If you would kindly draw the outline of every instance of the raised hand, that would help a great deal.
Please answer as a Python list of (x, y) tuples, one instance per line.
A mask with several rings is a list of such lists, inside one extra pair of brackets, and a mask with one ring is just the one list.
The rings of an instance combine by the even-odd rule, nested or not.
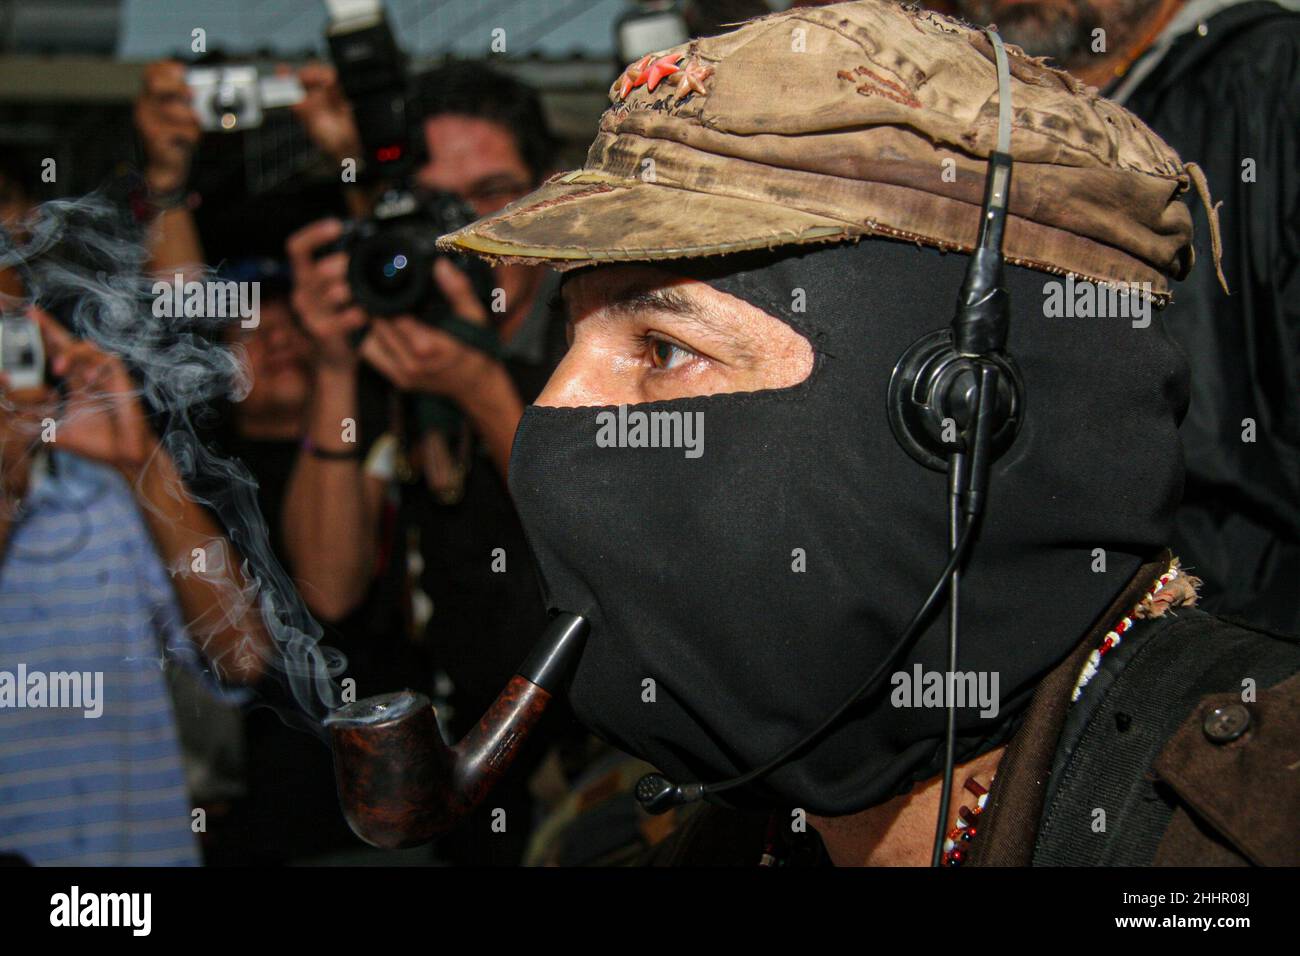
[(304, 329), (315, 345), (317, 364), (335, 368), (350, 368), (356, 364), (356, 353), (350, 341), (351, 334), (366, 325), (370, 318), (362, 308), (353, 304), (347, 280), (348, 256), (341, 251), (315, 260), (314, 255), (317, 249), (337, 239), (342, 234), (343, 224), (334, 218), (309, 224), (288, 239), (286, 246), (293, 272), (292, 304)]
[[(485, 373), (495, 366), (494, 360), (484, 352), (443, 331), (409, 316), (401, 316), (388, 320), (375, 320), (361, 347), (361, 356), (401, 389), (443, 395), (464, 405), (470, 402)], [(435, 279), (456, 316), (466, 321), (485, 326), (489, 323), (488, 314), (476, 295), (468, 277), (441, 256), (434, 264)]]
[(291, 108), (315, 146), (336, 161), (359, 157), (361, 145), (351, 106), (340, 85), (334, 68), (326, 64), (306, 64), (298, 70), (298, 78), (304, 90), (304, 99)]
[(109, 465), (130, 476), (144, 465), (157, 442), (138, 397), (138, 390), (125, 366), (118, 357), (102, 351), (89, 341), (75, 338), (52, 317), (41, 309), (33, 307), (30, 314), (40, 325), (52, 373), (65, 379), (67, 386), (67, 398), (57, 417), (52, 447)]

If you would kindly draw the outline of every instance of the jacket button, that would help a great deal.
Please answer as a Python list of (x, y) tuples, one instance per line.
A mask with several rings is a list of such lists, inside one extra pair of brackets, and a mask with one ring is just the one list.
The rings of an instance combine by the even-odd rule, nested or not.
[(1203, 722), (1203, 731), (1210, 741), (1217, 744), (1225, 744), (1240, 738), (1250, 726), (1251, 718), (1248, 709), (1241, 703), (1233, 703), (1223, 706), (1214, 708), (1207, 713)]

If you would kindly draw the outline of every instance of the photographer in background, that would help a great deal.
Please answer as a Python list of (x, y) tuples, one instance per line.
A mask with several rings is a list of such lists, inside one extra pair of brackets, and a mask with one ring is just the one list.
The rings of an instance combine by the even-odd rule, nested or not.
[[(211, 675), (230, 684), (256, 684), (272, 651), (257, 609), (232, 605), (229, 597), (247, 588), (239, 558), (217, 523), (181, 489), (182, 478), (159, 440), (122, 359), (72, 334), (46, 311), (34, 306), (27, 311), (41, 338), (49, 372), (64, 379), (63, 391), (0, 379), (0, 670), (102, 675), (101, 716), (89, 724), (75, 709), (0, 710), (0, 854), (40, 864), (196, 864), (199, 858), (178, 737), (181, 730), (169, 697), (169, 681), (189, 679), (199, 695), (213, 699)], [(20, 167), (0, 176), (0, 227), (13, 245), (28, 241), (37, 210)], [(202, 575), (187, 573), (195, 547), (227, 557), (222, 570)], [(22, 301), (30, 292), (16, 268), (0, 270), (0, 296)], [(60, 281), (45, 290), (57, 311), (75, 301)], [(100, 277), (121, 263), (104, 261), (81, 266)]]
[[(272, 552), (283, 566), (290, 566), (280, 529), (286, 490), (306, 425), (307, 402), (313, 388), (313, 346), (294, 314), (284, 240), (293, 227), (317, 216), (322, 205), (343, 207), (335, 186), (298, 185), (234, 203), (207, 204), (206, 215), (197, 223), (193, 210), (203, 198), (190, 188), (191, 166), (202, 140), (183, 65), (171, 60), (148, 65), (135, 111), (148, 202), (143, 204), (153, 272), (169, 280), (174, 272), (203, 279), (213, 267), (219, 280), (257, 285), (260, 302), (256, 324), (228, 323), (224, 343), (243, 351), (251, 387), (242, 400), (210, 408), (204, 435), (221, 456), (239, 459), (257, 479), (257, 506), (267, 525)], [(204, 858), (214, 864), (277, 864), (318, 860), (323, 854), (354, 850), (358, 846), (338, 810), (329, 750), (283, 720), (276, 707), (261, 702), (242, 708), (202, 697), (189, 682), (173, 683), (194, 800), (209, 811)], [(348, 613), (334, 616), (315, 609), (327, 644), (343, 651), (349, 662), (346, 674), (368, 693), (427, 685), (428, 673), (401, 625), (400, 578), (379, 568), (360, 585), (366, 598)]]
[[(348, 256), (341, 252), (315, 257), (342, 233), (342, 224), (329, 219), (303, 229), (288, 242), (295, 280), (294, 304), (316, 346), (316, 385), (311, 402), (307, 441), (290, 484), (285, 516), (285, 540), (310, 607), (327, 617), (344, 613), (360, 600), (375, 554), (385, 485), (343, 436), (344, 422), (357, 419), (357, 382), (368, 365), (402, 393), (441, 396), (462, 412), (459, 424), (425, 430), (407, 442), (408, 431), (397, 421), (376, 447), (392, 450), (388, 470), (401, 489), (401, 527), (418, 538), (420, 585), (433, 604), (425, 639), (436, 662), (454, 686), (438, 713), (457, 737), (478, 720), (528, 652), (546, 617), (529, 552), (504, 482), (514, 432), (524, 405), (535, 397), (565, 351), (563, 326), (549, 318), (548, 302), (554, 274), (542, 268), (513, 265), (493, 269), (494, 298), (505, 306), (499, 313), (478, 299), (467, 277), (445, 258), (435, 264), (436, 283), (458, 319), (494, 331), (501, 345), (499, 358), (412, 316), (373, 318), (356, 304), (347, 280)], [(418, 188), (454, 194), (481, 216), (495, 212), (536, 186), (552, 168), (555, 145), (534, 90), (479, 63), (444, 66), (417, 77), (415, 103), (429, 158), (413, 175)], [(508, 811), (506, 833), (492, 833), (488, 807), (439, 852), (458, 862), (515, 863), (522, 854), (532, 810), (523, 783), (530, 767), (523, 766), (493, 800)], [(336, 163), (357, 156), (360, 148), (348, 105), (329, 67), (317, 66), (299, 72), (308, 99), (295, 109), (311, 137)], [(364, 328), (359, 349), (350, 342)]]

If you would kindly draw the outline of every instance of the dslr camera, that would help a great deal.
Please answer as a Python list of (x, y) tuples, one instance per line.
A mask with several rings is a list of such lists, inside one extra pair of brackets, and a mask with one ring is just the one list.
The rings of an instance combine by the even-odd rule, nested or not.
[[(435, 322), (450, 310), (433, 277), (433, 262), (446, 254), (436, 249), (435, 239), (477, 219), (475, 212), (453, 195), (417, 189), (411, 175), (427, 156), (422, 128), (412, 98), (405, 60), (381, 11), (368, 19), (333, 25), (327, 37), (342, 88), (352, 104), (363, 151), (358, 170), (359, 178), (379, 184), (381, 193), (370, 218), (346, 224), (343, 238), (318, 252), (318, 256), (341, 250), (350, 253), (348, 279), (354, 300), (374, 316), (390, 316), (409, 313)], [(478, 260), (455, 255), (448, 257), (467, 274), (480, 299), (486, 303), (492, 292), (491, 270)]]

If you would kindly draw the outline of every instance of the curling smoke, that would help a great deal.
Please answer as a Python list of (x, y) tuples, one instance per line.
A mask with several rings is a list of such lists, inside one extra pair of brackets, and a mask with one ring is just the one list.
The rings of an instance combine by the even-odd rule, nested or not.
[(128, 229), (122, 212), (102, 197), (95, 195), (79, 199), (50, 201), (38, 207), (14, 238), (0, 229), (0, 269), (15, 268), (23, 275), (27, 297), (53, 312), (76, 335), (121, 358), (133, 374), (142, 400), (161, 422), (160, 443), (172, 459), (185, 484), (172, 490), (210, 509), (243, 559), (244, 589), (219, 573), (232, 556), (219, 549), (206, 571), (195, 571), (187, 565), (170, 567), (171, 574), (204, 573), (213, 584), (224, 582), (221, 611), (229, 621), (239, 621), (254, 603), (276, 648), (267, 670), (280, 676), (299, 707), (316, 723), (341, 702), (335, 678), (347, 665), (342, 653), (320, 644), (321, 631), (270, 549), (268, 530), (256, 502), (257, 481), (240, 461), (216, 456), (199, 438), (193, 423), (210, 403), (224, 397), (237, 402), (248, 394), (250, 383), (243, 347), (222, 345), (221, 333), (230, 318), (214, 316), (158, 316), (152, 307), (154, 278), (146, 274), (148, 255), (138, 236)]

